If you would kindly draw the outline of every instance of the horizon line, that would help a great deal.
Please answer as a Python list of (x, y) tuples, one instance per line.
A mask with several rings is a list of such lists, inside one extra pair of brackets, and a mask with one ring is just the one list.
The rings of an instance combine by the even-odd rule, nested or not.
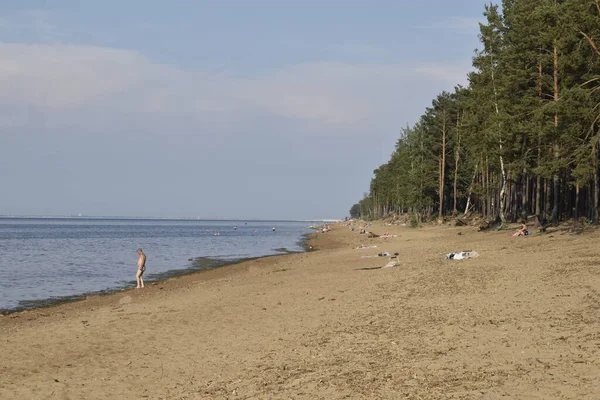
[(163, 217), (141, 216), (100, 216), (78, 215), (0, 215), (0, 218), (13, 219), (79, 219), (118, 220), (164, 220), (199, 221), (277, 221), (284, 222), (288, 221), (293, 222), (321, 222), (340, 221), (341, 219), (330, 218), (296, 219), (292, 218), (282, 219), (243, 218), (208, 217)]

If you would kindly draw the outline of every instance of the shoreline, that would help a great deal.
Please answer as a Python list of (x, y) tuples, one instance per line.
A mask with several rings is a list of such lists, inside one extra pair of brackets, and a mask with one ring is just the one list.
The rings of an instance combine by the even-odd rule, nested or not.
[[(215, 257), (194, 257), (191, 259), (192, 267), (181, 269), (174, 269), (161, 273), (153, 274), (158, 278), (149, 279), (145, 279), (146, 287), (155, 286), (169, 280), (229, 267), (250, 261), (279, 256), (283, 256), (291, 254), (298, 254), (316, 250), (307, 244), (315, 233), (307, 233), (302, 235), (297, 245), (303, 249), (302, 251), (292, 251), (285, 248), (277, 249), (273, 249), (277, 253), (254, 257), (249, 257), (230, 260), (221, 260)], [(124, 293), (137, 288), (133, 287), (116, 287), (90, 292), (86, 292), (79, 294), (35, 300), (30, 300), (20, 301), (19, 303), (24, 302), (31, 305), (18, 306), (11, 308), (0, 308), (0, 316), (7, 316), (18, 313), (40, 309), (45, 309), (75, 302), (85, 301), (92, 297), (97, 297), (108, 296), (120, 293)], [(193, 264), (199, 260), (208, 261), (213, 265), (194, 268)], [(132, 281), (134, 285), (136, 281)]]
[[(600, 230), (592, 230), (584, 235), (572, 234), (566, 227), (549, 229), (548, 233), (511, 238), (510, 231), (477, 232), (477, 227), (427, 226), (416, 228), (374, 224), (368, 229), (381, 237), (371, 238), (349, 230), (344, 224), (335, 224), (329, 233), (315, 233), (307, 243), (321, 251), (267, 257), (167, 280), (143, 290), (132, 290), (0, 317), (0, 372), (0, 398), (111, 398), (188, 399), (287, 398), (309, 399), (482, 398), (595, 398), (600, 387), (599, 338), (600, 258), (597, 249)], [(462, 260), (444, 260), (445, 253), (470, 249), (481, 256)], [(400, 266), (382, 269), (387, 259), (374, 255), (385, 251), (400, 253)]]

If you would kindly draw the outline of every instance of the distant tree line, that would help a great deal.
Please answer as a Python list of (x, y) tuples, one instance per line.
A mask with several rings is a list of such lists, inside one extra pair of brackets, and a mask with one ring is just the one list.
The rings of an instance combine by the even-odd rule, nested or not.
[(457, 86), (452, 93), (444, 92), (438, 95), (416, 123), (403, 129), (389, 161), (375, 170), (368, 192), (350, 211), (352, 217), (379, 218), (392, 214), (409, 214), (419, 221), (473, 213), (505, 223), (533, 216), (540, 222), (557, 223), (562, 220), (585, 218), (598, 224), (599, 214), (600, 62), (600, 0), (504, 0), (501, 7), (490, 4), (485, 7), (485, 23), (480, 24), (481, 49), (476, 50), (467, 87)]

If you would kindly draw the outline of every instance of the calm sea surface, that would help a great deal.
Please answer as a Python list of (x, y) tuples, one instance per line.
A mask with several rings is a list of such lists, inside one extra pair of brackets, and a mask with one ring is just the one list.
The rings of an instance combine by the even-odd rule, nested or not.
[(308, 233), (307, 222), (286, 222), (169, 220), (48, 219), (26, 219), (0, 218), (0, 311), (29, 308), (46, 304), (50, 302), (88, 293), (116, 290), (135, 286), (135, 279), (137, 256), (136, 249), (142, 247), (147, 256), (147, 268), (144, 276), (146, 282), (196, 270), (210, 268), (242, 259), (282, 253), (288, 251), (302, 251), (302, 235)]

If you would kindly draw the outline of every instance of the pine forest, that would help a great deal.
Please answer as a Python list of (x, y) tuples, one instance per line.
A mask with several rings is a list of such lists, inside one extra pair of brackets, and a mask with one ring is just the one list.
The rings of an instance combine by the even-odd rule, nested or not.
[(402, 128), (390, 160), (375, 170), (368, 193), (350, 209), (351, 216), (371, 219), (403, 214), (409, 215), (414, 222), (441, 221), (450, 216), (477, 215), (504, 224), (529, 219), (538, 224), (556, 224), (566, 220), (599, 224), (600, 52), (600, 0), (504, 0), (501, 5), (488, 4), (484, 11), (485, 22), (480, 24), (480, 48), (475, 51), (467, 86), (456, 86), (453, 91), (440, 93), (414, 125)]

